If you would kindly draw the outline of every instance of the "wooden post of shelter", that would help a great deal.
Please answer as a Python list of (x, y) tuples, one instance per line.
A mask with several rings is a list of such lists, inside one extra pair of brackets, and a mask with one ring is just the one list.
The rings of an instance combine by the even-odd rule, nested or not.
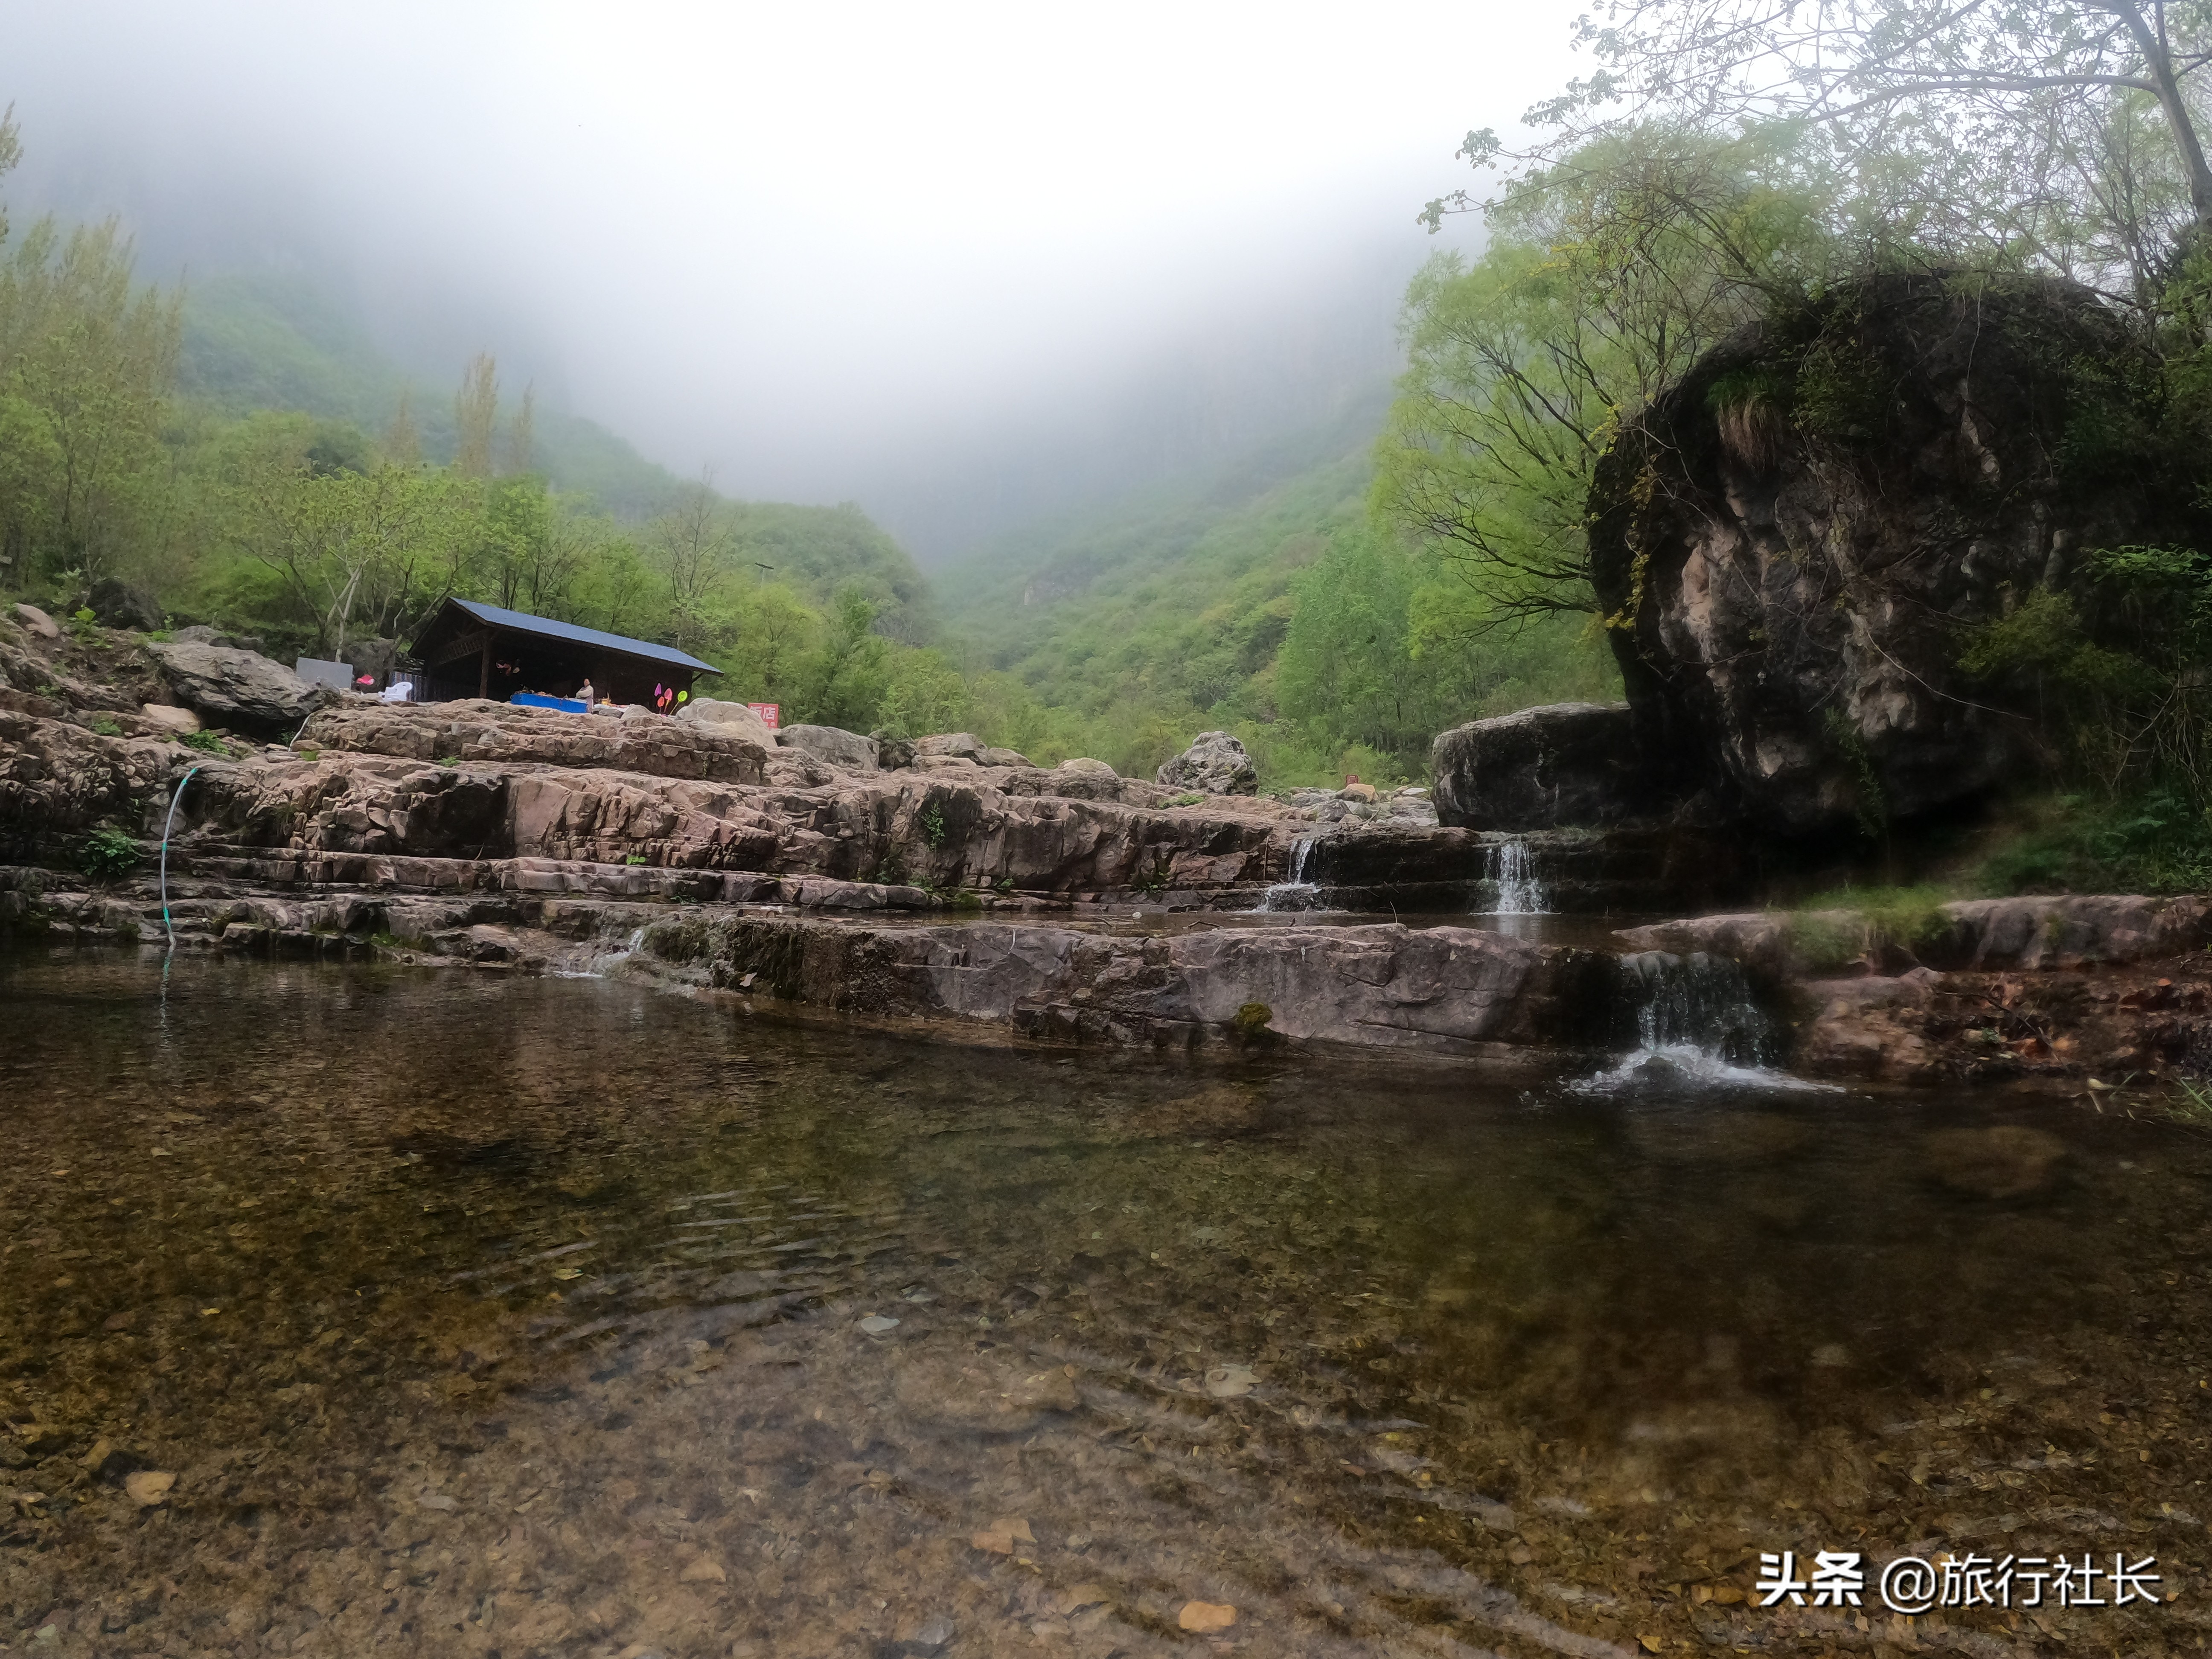
[(489, 698), (489, 682), (491, 660), (491, 641), (487, 632), (480, 655), (480, 678), (478, 698)]

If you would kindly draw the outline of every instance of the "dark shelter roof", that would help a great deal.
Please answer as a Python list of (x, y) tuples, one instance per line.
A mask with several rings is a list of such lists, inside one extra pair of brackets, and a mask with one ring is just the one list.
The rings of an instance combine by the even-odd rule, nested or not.
[[(449, 598), (447, 605), (490, 627), (526, 634), (552, 641), (621, 653), (674, 666), (718, 675), (722, 671), (678, 649), (472, 601)], [(441, 611), (414, 643), (418, 656), (427, 645), (446, 632), (450, 613)]]

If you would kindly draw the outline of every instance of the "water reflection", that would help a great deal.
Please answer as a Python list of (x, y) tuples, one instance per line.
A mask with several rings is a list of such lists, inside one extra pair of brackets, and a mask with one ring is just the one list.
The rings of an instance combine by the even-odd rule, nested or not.
[[(1127, 1056), (937, 1048), (768, 1024), (619, 983), (228, 963), (90, 954), (6, 959), (0, 1078), (0, 1485), (14, 1494), (0, 1542), (0, 1639), (40, 1652), (872, 1654), (1153, 1653), (1188, 1648), (1187, 1603), (1238, 1610), (1209, 1640), (1262, 1654), (1592, 1654), (1739, 1646), (2197, 1651), (2204, 1560), (2207, 1141), (2027, 1101), (1488, 1087), (1464, 1068), (1188, 1071)], [(2156, 1553), (2184, 1598), (2169, 1609), (1966, 1616), (1909, 1632), (1742, 1605), (1759, 1549), (1901, 1547)], [(177, 1480), (143, 1507), (129, 1483), (152, 1470)]]

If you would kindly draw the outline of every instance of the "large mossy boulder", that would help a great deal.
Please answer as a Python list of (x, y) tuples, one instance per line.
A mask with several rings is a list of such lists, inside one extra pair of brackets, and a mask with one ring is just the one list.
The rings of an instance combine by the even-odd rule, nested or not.
[(1593, 574), (1634, 711), (1635, 744), (1772, 834), (1850, 833), (1932, 814), (1984, 796), (2021, 774), (2037, 749), (2039, 710), (2023, 689), (1978, 681), (1959, 665), (1977, 629), (2012, 612), (2038, 590), (2078, 591), (2092, 550), (2196, 539), (2201, 528), (2185, 447), (2173, 441), (2157, 367), (2137, 337), (2087, 289), (2063, 280), (1918, 274), (1872, 277), (1730, 337), (1626, 427), (1597, 471), (1590, 503)]

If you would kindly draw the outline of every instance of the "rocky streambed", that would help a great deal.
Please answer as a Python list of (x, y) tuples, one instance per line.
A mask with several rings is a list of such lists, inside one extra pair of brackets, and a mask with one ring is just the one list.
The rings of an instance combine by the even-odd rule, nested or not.
[[(963, 1036), (1230, 1050), (1308, 1045), (1498, 1059), (1687, 1046), (1830, 1074), (1908, 1079), (1995, 1075), (2109, 1083), (2212, 1057), (2203, 956), (2212, 922), (2197, 902), (2067, 897), (1952, 907), (1924, 937), (1899, 941), (1857, 915), (1705, 915), (1752, 884), (1743, 848), (1722, 830), (1681, 816), (1516, 832), (1436, 822), (1421, 797), (1220, 794), (1120, 776), (1095, 761), (1046, 769), (962, 738), (891, 746), (811, 727), (778, 737), (744, 718), (580, 715), (480, 702), (409, 707), (326, 699), (287, 744), (185, 745), (152, 713), (127, 732), (118, 715), (9, 692), (0, 723), (0, 923), (18, 934), (263, 954), (362, 955), (520, 971), (629, 974), (693, 994)], [(1531, 775), (1556, 800), (1576, 758), (1544, 741)], [(105, 878), (67, 868), (103, 824), (112, 863)], [(1446, 766), (1448, 816), (1466, 817), (1462, 778)]]
[[(960, 1048), (759, 1018), (616, 979), (435, 972), (383, 961), (267, 963), (220, 951), (0, 951), (0, 1644), (32, 1655), (444, 1655), (732, 1659), (1190, 1654), (1623, 1658), (1649, 1652), (1954, 1653), (1976, 1659), (2196, 1654), (2207, 1632), (2203, 1362), (2212, 1338), (2202, 1136), (2169, 1123), (2105, 1120), (2019, 1090), (1809, 1093), (1773, 1078), (1722, 1091), (1643, 1075), (1606, 1094), (1565, 1076), (1261, 1051), (1231, 1070), (1112, 1047)], [(1892, 1613), (1871, 1589), (1893, 1556), (2096, 1559), (2156, 1572), (2155, 1599)], [(1870, 1591), (1861, 1607), (1759, 1606), (1759, 1555), (1862, 1551)]]

